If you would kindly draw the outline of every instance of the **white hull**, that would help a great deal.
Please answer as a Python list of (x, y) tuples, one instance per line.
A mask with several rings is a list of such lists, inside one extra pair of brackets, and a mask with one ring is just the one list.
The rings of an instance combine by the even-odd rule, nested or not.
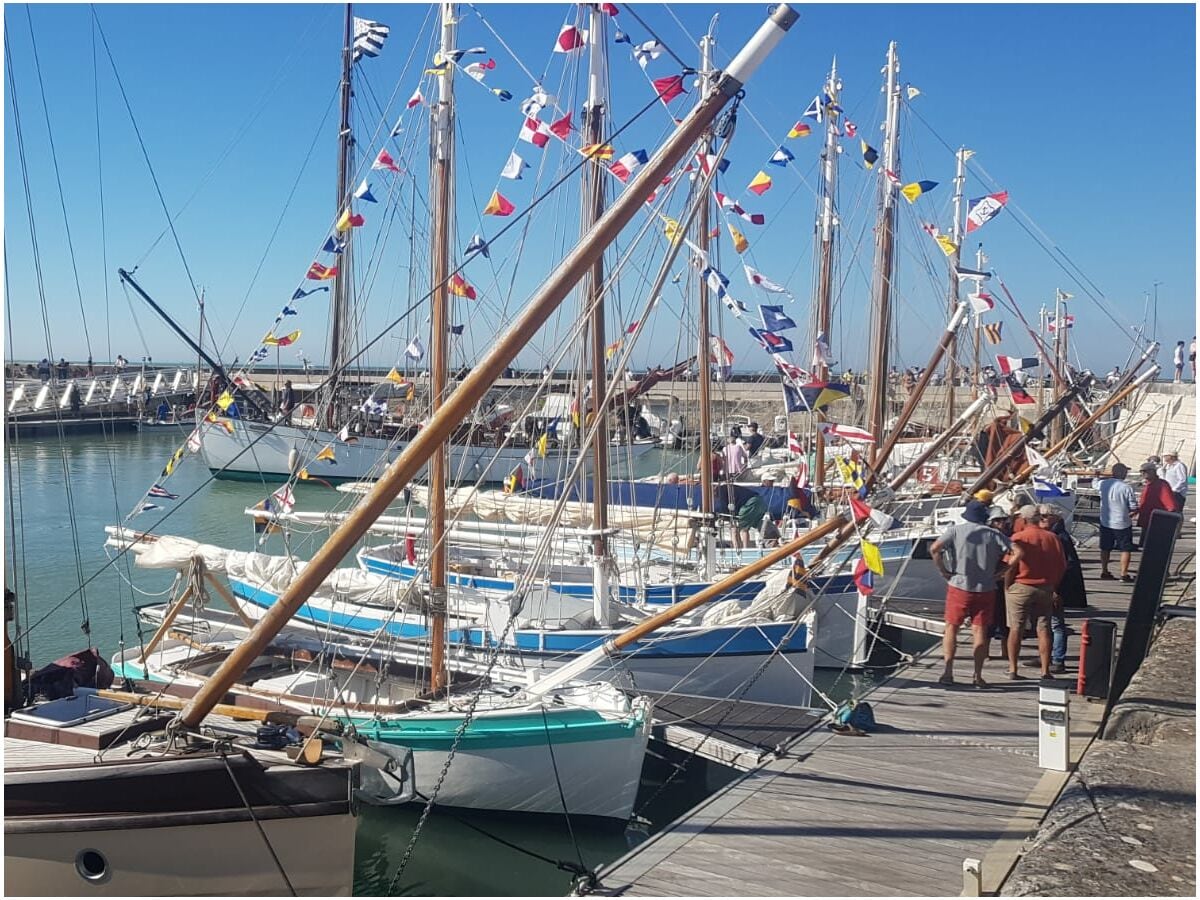
[[(336, 433), (297, 427), (235, 420), (232, 434), (221, 427), (209, 424), (201, 427), (201, 452), (208, 468), (220, 477), (232, 479), (284, 481), (301, 468), (305, 468), (311, 477), (332, 482), (370, 480), (379, 477), (384, 467), (405, 450), (405, 442), (363, 436), (351, 443), (339, 442)], [(500, 483), (518, 467), (523, 465), (530, 448), (511, 446), (500, 447), (451, 444), (449, 448), (449, 479), (460, 484)], [(536, 463), (542, 472), (564, 471), (573, 461), (574, 451), (552, 449)], [(622, 455), (632, 453), (636, 459), (656, 445), (652, 441), (620, 447)], [(326, 446), (334, 446), (335, 460), (314, 460), (317, 453)], [(584, 470), (590, 473), (590, 461), (585, 461)], [(423, 466), (417, 477), (426, 474)]]
[[(436, 802), (441, 806), (522, 813), (563, 814), (563, 798), (569, 815), (606, 817), (624, 821), (632, 814), (649, 734), (649, 715), (643, 727), (633, 737), (611, 740), (523, 746), (508, 748), (494, 747), (479, 751), (459, 748)], [(433, 790), (447, 758), (447, 752), (414, 750), (414, 770), (417, 784), (426, 795)]]
[[(285, 895), (289, 892), (253, 821), (142, 828), (87, 828), (54, 832), (14, 833), (7, 828), (4, 838), (4, 891), (7, 896), (215, 896)], [(344, 814), (327, 816), (265, 819), (260, 823), (298, 895), (317, 896), (350, 896), (353, 882), (356, 816)], [(89, 881), (77, 869), (76, 858), (82, 850), (98, 851), (107, 863), (107, 876)]]

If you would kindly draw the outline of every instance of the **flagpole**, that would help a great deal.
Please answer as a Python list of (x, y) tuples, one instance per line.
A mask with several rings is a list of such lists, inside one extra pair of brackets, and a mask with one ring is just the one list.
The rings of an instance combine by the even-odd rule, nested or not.
[[(346, 301), (350, 283), (350, 250), (352, 229), (348, 228), (346, 241), (340, 258), (336, 263), (337, 272), (331, 292), (330, 307), (328, 402), (326, 417), (328, 427), (333, 428), (337, 426), (337, 399), (338, 375), (344, 360), (342, 349)], [(342, 76), (340, 88), (341, 115), (338, 139), (338, 159), (335, 216), (340, 217), (349, 200), (347, 186), (351, 137), (350, 117), (353, 32), (353, 5), (348, 3), (345, 8)]]
[[(709, 579), (715, 575), (716, 561), (715, 491), (711, 461), (713, 453), (711, 433), (711, 339), (709, 317), (710, 301), (708, 279), (702, 275), (699, 280), (698, 293), (698, 373), (700, 482), (701, 488), (700, 525), (702, 576)], [(713, 17), (707, 33), (700, 41), (701, 61), (699, 74), (701, 85), (701, 103), (711, 89), (714, 74), (711, 63), (712, 48), (715, 41), (712, 32), (717, 16)], [(708, 266), (710, 219), (710, 205), (706, 187), (706, 194), (699, 199), (697, 243)], [(705, 129), (701, 139), (699, 152), (704, 159), (712, 150), (712, 127)]]
[[(450, 274), (450, 234), (449, 221), (453, 181), (454, 117), (453, 66), (448, 56), (455, 47), (456, 11), (454, 3), (443, 3), (439, 62), (444, 68), (438, 79), (438, 99), (431, 111), (430, 140), (433, 160), (431, 194), (434, 215), (431, 236), (431, 272), (432, 294), (430, 365), (431, 383), (431, 416), (435, 416), (443, 405), (448, 383), (448, 326), (451, 300), (448, 285)], [(443, 687), (446, 681), (445, 648), (447, 581), (446, 515), (445, 500), (447, 469), (446, 444), (443, 440), (429, 460), (431, 657), (430, 688), (435, 691)]]
[[(1060, 375), (1062, 371), (1062, 344), (1061, 340), (1062, 330), (1062, 318), (1060, 292), (1056, 289), (1054, 320), (1053, 320), (1055, 336), (1054, 352), (1055, 368)], [(1051, 423), (1051, 443), (1057, 443), (1063, 437), (1062, 430), (1063, 424), (1060, 417), (1056, 416)], [(1056, 385), (1055, 398), (1056, 403), (1061, 393)]]
[[(961, 260), (963, 186), (965, 182), (965, 161), (970, 152), (964, 147), (960, 147), (956, 154), (956, 172), (954, 182), (955, 188), (953, 198), (953, 221), (951, 231), (951, 239), (954, 245), (951, 261), (948, 305), (951, 316), (959, 304), (960, 281), (956, 270)], [(946, 358), (946, 381), (947, 387), (945, 427), (949, 428), (956, 418), (955, 387), (959, 372), (957, 361), (957, 337), (952, 335)], [(975, 318), (977, 329), (979, 317), (977, 312)]]
[[(972, 396), (973, 400), (978, 398), (981, 362), (981, 334), (982, 328), (980, 312), (975, 312), (974, 316), (973, 341)], [(976, 253), (976, 271), (983, 271), (984, 259), (983, 245), (979, 242)]]
[[(822, 158), (822, 175), (823, 187), (818, 227), (821, 252), (818, 275), (818, 294), (816, 308), (816, 341), (823, 335), (828, 344), (831, 325), (831, 302), (833, 274), (834, 235), (835, 219), (833, 202), (837, 171), (837, 133), (832, 114), (826, 114), (825, 142)], [(817, 410), (814, 458), (814, 472), (810, 473), (815, 494), (819, 497), (824, 488), (825, 440), (820, 424), (826, 420), (823, 411)], [(837, 75), (836, 55), (833, 60), (825, 91), (836, 105), (842, 84)], [(818, 381), (827, 382), (829, 378), (829, 367), (824, 352), (816, 353), (817, 361), (814, 375)]]

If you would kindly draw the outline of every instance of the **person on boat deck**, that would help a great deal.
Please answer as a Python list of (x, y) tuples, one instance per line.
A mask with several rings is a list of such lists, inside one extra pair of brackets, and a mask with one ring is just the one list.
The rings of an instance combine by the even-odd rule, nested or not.
[(280, 400), (280, 411), (283, 417), (283, 424), (290, 425), (293, 411), (295, 406), (295, 398), (292, 381), (287, 379), (282, 390)]
[(751, 458), (757, 453), (764, 443), (765, 439), (759, 432), (759, 426), (757, 422), (749, 422), (749, 435), (744, 438), (746, 447), (747, 455)]
[(170, 407), (165, 398), (160, 401), (157, 411), (156, 417), (159, 422), (166, 422), (170, 415)]
[(726, 496), (728, 504), (727, 509), (734, 515), (733, 542), (736, 550), (751, 547), (749, 536), (750, 529), (761, 527), (764, 517), (768, 515), (768, 509), (762, 497), (753, 489), (739, 485), (732, 485), (732, 499), (729, 499), (729, 491), (721, 490), (716, 494)]
[(1017, 670), (1026, 619), (1032, 618), (1036, 624), (1041, 676), (1043, 680), (1051, 680), (1051, 616), (1053, 612), (1053, 595), (1068, 566), (1059, 539), (1046, 529), (1044, 519), (1036, 506), (1029, 504), (1019, 510), (1012, 538), (1013, 547), (1020, 549), (1022, 556), (1014, 570), (1010, 569), (1006, 576), (1007, 623), (1009, 628), (1008, 650), (1009, 662), (1008, 678), (1016, 681), (1022, 677)]
[(1158, 475), (1157, 466), (1150, 461), (1141, 466), (1140, 470), (1144, 480), (1144, 485), (1138, 505), (1137, 525), (1142, 530), (1139, 539), (1139, 549), (1143, 544), (1153, 511), (1160, 509), (1170, 512), (1179, 512), (1181, 508), (1170, 484)]
[(1176, 498), (1177, 504), (1177, 511), (1182, 512), (1186, 502), (1188, 483), (1188, 473), (1187, 466), (1179, 460), (1177, 452), (1167, 450), (1164, 454), (1164, 464), (1161, 476), (1170, 486)]
[(748, 457), (746, 449), (737, 437), (732, 436), (727, 439), (724, 451), (724, 474), (731, 480), (744, 471), (748, 464)]
[(958, 630), (965, 621), (971, 621), (973, 641), (974, 687), (986, 687), (981, 670), (986, 659), (988, 637), (992, 622), (997, 581), (1008, 569), (1004, 562), (1005, 554), (1011, 553), (1011, 566), (1021, 561), (1022, 553), (1002, 532), (987, 526), (988, 514), (986, 506), (973, 498), (964, 509), (963, 522), (951, 526), (931, 545), (930, 552), (935, 566), (947, 583), (943, 645), (944, 671), (938, 682), (943, 685), (954, 685), (953, 670)]

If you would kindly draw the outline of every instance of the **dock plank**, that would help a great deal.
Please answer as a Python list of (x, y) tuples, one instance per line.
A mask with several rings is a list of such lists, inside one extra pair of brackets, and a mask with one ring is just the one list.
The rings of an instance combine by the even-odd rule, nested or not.
[[(958, 895), (962, 888), (962, 860), (967, 857), (985, 859), (992, 848), (1009, 846), (1036, 828), (1054, 794), (1043, 789), (1049, 774), (1037, 766), (1037, 677), (1014, 682), (1004, 679), (1003, 663), (989, 662), (984, 674), (993, 684), (986, 690), (938, 685), (941, 648), (935, 648), (869, 694), (881, 729), (861, 738), (839, 736), (821, 727), (808, 730), (780, 756), (774, 755), (599, 873), (601, 893), (639, 895), (889, 896)], [(1089, 579), (1089, 616), (1123, 622), (1132, 586)], [(1093, 733), (1099, 717), (1084, 699), (1072, 699), (1074, 750)], [(1078, 658), (1080, 615), (1071, 613), (1067, 663), (1072, 670)], [(1172, 565), (1182, 564), (1194, 546), (1194, 523), (1187, 522)], [(932, 631), (937, 603), (911, 604), (906, 614), (925, 616)], [(1080, 548), (1086, 576), (1099, 574), (1095, 547)], [(1173, 602), (1182, 589), (1168, 582), (1163, 602)], [(1023, 660), (1036, 654), (1032, 638), (1022, 645)], [(1073, 687), (1072, 675), (1057, 684)]]

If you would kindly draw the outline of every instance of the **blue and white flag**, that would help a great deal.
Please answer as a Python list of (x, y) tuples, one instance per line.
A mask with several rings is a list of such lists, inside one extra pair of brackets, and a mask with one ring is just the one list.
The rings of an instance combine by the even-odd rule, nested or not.
[(811, 118), (819, 123), (823, 121), (822, 103), (820, 97), (815, 97), (802, 115), (806, 118)]
[(327, 284), (307, 290), (302, 288), (298, 288), (291, 297), (292, 300), (298, 300), (317, 292), (330, 290)]
[(490, 258), (488, 244), (481, 235), (475, 234), (472, 238), (467, 247), (465, 253), (467, 255), (474, 253), (479, 253), (485, 258)]
[(990, 279), (991, 273), (972, 269), (956, 265), (953, 269), (955, 276), (960, 282), (965, 279), (973, 280), (977, 282), (981, 282)]
[(769, 159), (769, 163), (780, 166), (786, 167), (788, 163), (794, 160), (794, 156), (786, 147), (780, 146)]
[(370, 185), (365, 178), (354, 192), (354, 197), (364, 201), (374, 203), (378, 202), (371, 192)]
[(174, 500), (178, 499), (178, 495), (171, 493), (157, 483), (152, 486), (148, 492), (148, 496), (153, 497)]
[(767, 331), (776, 332), (796, 327), (796, 323), (783, 312), (783, 306), (759, 305), (760, 313), (764, 327)]
[(773, 354), (792, 351), (793, 347), (790, 340), (769, 330), (763, 330), (752, 328), (748, 328), (749, 332), (766, 349)]

